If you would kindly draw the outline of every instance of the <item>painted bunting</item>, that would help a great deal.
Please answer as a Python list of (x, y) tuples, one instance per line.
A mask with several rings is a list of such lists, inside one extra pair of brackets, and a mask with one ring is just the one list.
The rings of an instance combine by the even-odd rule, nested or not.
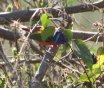
[[(67, 40), (64, 35), (63, 31), (58, 28), (59, 29), (52, 27), (54, 26), (50, 26), (50, 27), (45, 29), (43, 26), (39, 26), (35, 27), (35, 28), (32, 33), (31, 32), (30, 38), (33, 39), (39, 43), (39, 44), (44, 45), (54, 45), (54, 46), (67, 43)], [(22, 29), (28, 32), (31, 30), (27, 29), (24, 28)], [(42, 38), (45, 37), (45, 39)]]

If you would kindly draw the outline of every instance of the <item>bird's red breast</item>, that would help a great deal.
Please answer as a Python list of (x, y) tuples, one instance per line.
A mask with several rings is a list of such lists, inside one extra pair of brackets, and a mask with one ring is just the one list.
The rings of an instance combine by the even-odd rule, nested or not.
[(52, 42), (38, 41), (36, 40), (40, 45), (45, 45), (43, 46), (49, 45), (58, 46), (59, 44)]

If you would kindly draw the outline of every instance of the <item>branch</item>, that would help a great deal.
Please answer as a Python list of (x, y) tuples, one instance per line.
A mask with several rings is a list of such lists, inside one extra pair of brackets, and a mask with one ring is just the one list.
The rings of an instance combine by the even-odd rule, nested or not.
[[(85, 32), (85, 31), (76, 31), (76, 30), (73, 30), (73, 39), (82, 39), (82, 40), (85, 40), (91, 37), (94, 36), (92, 39), (90, 39), (90, 41), (96, 41), (97, 40), (97, 38), (99, 35), (97, 35), (98, 34), (98, 32)], [(9, 31), (11, 29), (5, 30), (5, 29), (0, 28), (0, 37), (6, 39), (6, 40), (15, 41), (15, 40), (20, 38), (20, 35), (18, 33), (15, 34), (15, 32)], [(102, 41), (103, 37), (101, 36), (99, 37), (99, 40), (98, 40), (100, 42)], [(102, 35), (100, 34), (100, 35)], [(95, 35), (95, 36), (94, 35)]]
[(19, 34), (16, 33), (12, 31), (9, 31), (9, 29), (0, 28), (0, 38), (6, 39), (12, 41), (14, 41), (20, 38)]
[[(96, 42), (97, 38), (99, 37), (98, 42), (102, 42), (103, 41), (103, 37), (101, 33), (98, 34), (98, 32), (86, 32), (86, 31), (77, 31), (77, 30), (73, 30), (73, 39), (82, 39), (83, 40), (89, 39), (88, 41), (93, 41), (93, 42)], [(90, 37), (91, 39), (89, 39)], [(93, 37), (92, 36), (93, 36)], [(92, 37), (92, 38), (91, 38)]]
[(90, 4), (83, 4), (75, 6), (70, 7), (66, 7), (65, 9), (68, 14), (78, 13), (91, 11), (98, 10), (102, 8), (104, 8), (104, 0), (99, 0), (99, 2), (96, 2), (92, 4), (88, 3)]
[[(10, 20), (18, 20), (18, 18), (21, 22), (25, 22), (30, 20), (30, 18), (37, 9), (43, 10), (43, 9), (52, 14), (54, 18), (55, 17), (58, 17), (58, 14), (60, 10), (56, 8), (55, 9), (53, 8), (38, 8), (36, 9), (24, 10), (20, 10), (12, 12), (1, 12), (0, 15), (0, 24), (6, 24), (10, 22), (12, 21)], [(96, 3), (90, 4), (84, 4), (68, 7), (66, 7), (65, 10), (67, 13), (67, 14), (71, 14), (85, 12), (97, 10), (103, 8), (104, 8), (104, 0), (101, 1)], [(37, 14), (34, 18), (35, 20), (39, 20), (40, 15), (39, 14), (38, 12)]]
[(45, 54), (42, 60), (39, 68), (38, 71), (37, 76), (36, 74), (35, 79), (33, 83), (31, 88), (40, 88), (41, 84), (40, 84), (47, 70), (51, 64), (53, 59), (56, 54), (58, 50), (59, 46), (52, 46), (54, 47), (50, 47)]

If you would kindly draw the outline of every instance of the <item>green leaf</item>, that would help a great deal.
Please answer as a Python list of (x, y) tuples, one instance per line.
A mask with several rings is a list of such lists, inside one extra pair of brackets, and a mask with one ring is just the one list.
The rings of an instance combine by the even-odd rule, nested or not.
[[(89, 79), (91, 80), (91, 82), (94, 82), (96, 78), (96, 75), (98, 75), (98, 74), (95, 74), (89, 71), (89, 72), (87, 72), (87, 75), (85, 73), (79, 77), (78, 82), (89, 82)], [(89, 79), (88, 79), (89, 76)], [(88, 76), (87, 76), (88, 75)]]
[(49, 26), (50, 22), (51, 24), (51, 20), (48, 18), (48, 14), (42, 14), (41, 19), (40, 17), (42, 26), (46, 27)]
[(51, 26), (49, 26), (45, 28), (41, 35), (42, 40), (45, 41), (50, 37), (53, 36), (53, 35), (55, 31), (55, 27)]
[(96, 62), (100, 65), (103, 65), (104, 63), (104, 47), (99, 47), (97, 51), (97, 55), (98, 61)]
[[(98, 78), (99, 75), (100, 75), (101, 72), (95, 72), (95, 71), (92, 71), (95, 70), (93, 69), (93, 70), (87, 69), (87, 75), (86, 75), (86, 73), (85, 73), (79, 77), (78, 82), (89, 82), (89, 79), (91, 80), (92, 83), (96, 80), (96, 78)], [(90, 78), (88, 79), (88, 77)], [(87, 75), (89, 75), (87, 76)], [(97, 70), (96, 70), (97, 71)]]
[(97, 50), (97, 55), (104, 55), (104, 47), (99, 47)]
[(84, 63), (88, 66), (86, 67), (92, 68), (93, 63), (92, 58), (92, 57), (89, 50), (82, 40), (73, 40), (72, 43), (74, 52), (78, 55), (76, 56), (79, 56), (82, 60), (83, 58)]
[(13, 11), (13, 5), (11, 4), (9, 4), (6, 9), (6, 11), (11, 12)]
[(4, 85), (6, 84), (4, 79), (1, 79), (0, 77), (0, 88), (5, 88)]
[(92, 67), (93, 74), (94, 73), (101, 73), (101, 68), (99, 64), (94, 64)]
[(0, 78), (0, 86), (2, 84), (2, 80)]
[(38, 62), (37, 64), (34, 64), (34, 68), (36, 72), (37, 71), (39, 67), (39, 66)]
[(84, 75), (83, 73), (83, 76), (82, 74), (78, 80), (78, 82), (89, 82), (88, 78), (85, 73)]
[(38, 3), (39, 8), (40, 7), (44, 7), (48, 6), (48, 2), (43, 0), (44, 1), (40, 0)]
[(13, 46), (12, 51), (14, 58), (16, 58), (18, 53), (16, 47), (14, 47)]
[(64, 5), (65, 7), (77, 5), (78, 4), (78, 0), (64, 0)]
[(69, 42), (71, 42), (73, 35), (72, 31), (70, 30), (72, 29), (66, 29), (65, 31), (64, 29), (64, 34), (66, 38), (67, 38)]
[(22, 71), (27, 71), (28, 70), (27, 66), (21, 66), (20, 69)]

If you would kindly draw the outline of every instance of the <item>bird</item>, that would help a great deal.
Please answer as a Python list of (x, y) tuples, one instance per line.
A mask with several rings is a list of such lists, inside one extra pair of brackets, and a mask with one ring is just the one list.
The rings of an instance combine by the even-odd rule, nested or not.
[[(49, 28), (44, 28), (44, 26), (36, 26), (33, 30), (29, 37), (29, 38), (34, 40), (38, 42), (39, 44), (44, 45), (50, 45), (57, 46), (58, 45), (67, 43), (67, 39), (65, 38), (64, 33), (61, 29), (62, 28), (56, 28), (52, 26), (48, 27)], [(28, 34), (30, 30), (30, 29), (25, 28), (21, 28), (26, 31), (27, 31)], [(45, 37), (45, 39), (41, 38), (44, 37)]]

